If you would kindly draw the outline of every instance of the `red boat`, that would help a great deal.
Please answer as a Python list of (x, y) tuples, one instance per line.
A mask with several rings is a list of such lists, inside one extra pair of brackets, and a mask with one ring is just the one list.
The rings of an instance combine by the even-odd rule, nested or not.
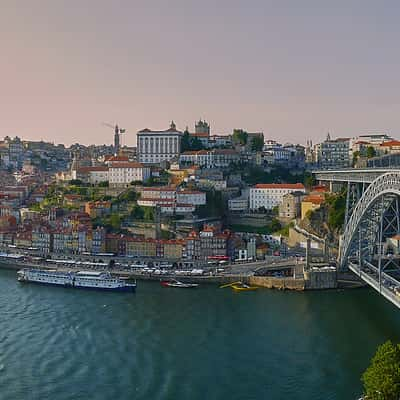
[(161, 281), (161, 286), (165, 287), (180, 288), (194, 288), (200, 285), (192, 283), (186, 283), (178, 281), (178, 280), (173, 279), (171, 280), (165, 281)]

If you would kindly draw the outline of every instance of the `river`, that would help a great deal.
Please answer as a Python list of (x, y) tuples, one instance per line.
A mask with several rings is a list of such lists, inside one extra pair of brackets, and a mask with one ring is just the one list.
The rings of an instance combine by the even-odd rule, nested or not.
[(0, 399), (15, 400), (35, 399), (46, 400), (88, 399), (105, 400), (152, 400), (163, 399), (184, 400), (225, 399), (236, 400), (269, 399), (355, 399), (362, 391), (360, 377), (377, 345), (388, 339), (400, 341), (400, 311), (370, 289), (309, 292), (285, 292), (266, 290), (238, 294), (209, 284), (190, 290), (161, 288), (156, 282), (139, 282), (136, 294), (105, 293), (17, 283), (14, 271), (0, 271)]

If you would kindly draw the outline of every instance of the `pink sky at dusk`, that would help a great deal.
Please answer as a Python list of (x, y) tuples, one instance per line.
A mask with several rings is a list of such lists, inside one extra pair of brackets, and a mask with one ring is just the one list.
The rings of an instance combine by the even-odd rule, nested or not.
[(330, 130), (332, 136), (351, 136), (374, 132), (388, 132), (398, 138), (400, 130), (400, 55), (398, 51), (400, 4), (395, 1), (340, 1), (332, 2), (310, 1), (177, 1), (112, 1), (98, 0), (75, 1), (39, 0), (35, 1), (1, 0), (0, 21), (0, 137), (17, 135), (25, 139), (53, 141), (57, 143), (112, 143), (112, 132), (101, 122), (118, 123), (127, 130), (122, 144), (135, 145), (137, 131), (146, 127), (156, 129), (167, 128), (172, 118), (180, 129), (193, 128), (195, 120), (203, 117), (211, 124), (212, 132), (219, 134), (229, 133), (235, 128), (264, 132), (265, 137), (278, 140), (305, 143), (307, 139), (322, 140)]

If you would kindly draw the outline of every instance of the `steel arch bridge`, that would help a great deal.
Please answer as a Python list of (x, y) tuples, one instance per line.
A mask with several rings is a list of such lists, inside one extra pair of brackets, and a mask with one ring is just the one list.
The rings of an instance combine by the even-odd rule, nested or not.
[(347, 267), (381, 294), (400, 308), (400, 175), (400, 171), (392, 171), (379, 176), (367, 185), (356, 182), (348, 182), (346, 206), (345, 229), (340, 241), (339, 252), (339, 267), (343, 269)]

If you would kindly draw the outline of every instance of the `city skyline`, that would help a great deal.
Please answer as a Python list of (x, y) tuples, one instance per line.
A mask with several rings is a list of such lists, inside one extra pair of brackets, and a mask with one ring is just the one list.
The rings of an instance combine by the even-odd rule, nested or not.
[(338, 2), (328, 7), (312, 0), (299, 5), (294, 2), (219, 2), (217, 6), (212, 2), (148, 2), (144, 5), (137, 2), (120, 1), (117, 5), (105, 1), (67, 2), (52, 2), (45, 0), (39, 4), (4, 2), (0, 19), (5, 34), (0, 38), (3, 60), (0, 70), (3, 79), (0, 92), (1, 113), (0, 136), (19, 136), (29, 140), (41, 140), (68, 144), (112, 143), (114, 133), (101, 123), (117, 123), (127, 131), (122, 144), (135, 145), (137, 131), (144, 128), (165, 129), (173, 118), (179, 129), (194, 128), (194, 122), (203, 117), (210, 123), (213, 134), (229, 134), (235, 128), (264, 132), (266, 138), (305, 144), (307, 139), (315, 141), (323, 140), (329, 130), (333, 137), (345, 136), (350, 137), (373, 132), (386, 132), (396, 137), (399, 126), (400, 97), (396, 90), (400, 82), (397, 71), (400, 57), (394, 50), (400, 33), (397, 24), (399, 4), (386, 0), (383, 5), (364, 1), (361, 8), (357, 2)]

